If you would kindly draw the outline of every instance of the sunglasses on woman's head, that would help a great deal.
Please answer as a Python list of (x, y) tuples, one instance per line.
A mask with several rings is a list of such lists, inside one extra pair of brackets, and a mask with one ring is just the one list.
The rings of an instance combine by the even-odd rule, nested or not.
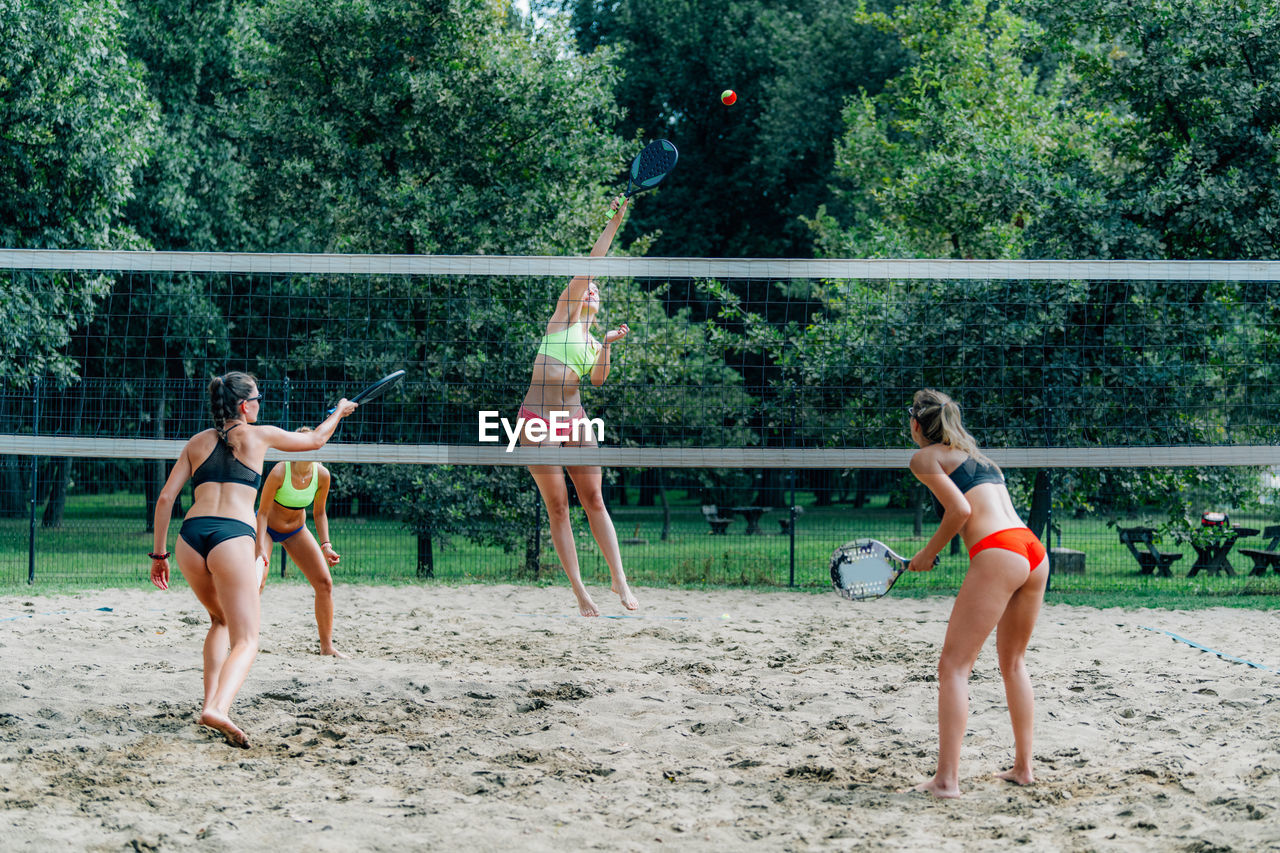
[(243, 402), (263, 401), (264, 397), (260, 392), (258, 395), (244, 399)]

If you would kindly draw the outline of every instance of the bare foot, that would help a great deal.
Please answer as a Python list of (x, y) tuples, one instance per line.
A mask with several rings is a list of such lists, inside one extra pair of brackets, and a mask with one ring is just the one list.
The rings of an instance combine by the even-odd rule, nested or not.
[(961, 795), (958, 785), (952, 786), (944, 784), (934, 777), (911, 788), (900, 789), (900, 792), (923, 792), (928, 793), (937, 798), (957, 798)]
[(582, 593), (575, 593), (578, 600), (580, 615), (587, 617), (598, 617), (600, 612), (585, 589)]
[(638, 600), (630, 589), (628, 584), (624, 581), (620, 585), (615, 581), (611, 586), (612, 591), (618, 594), (623, 605), (628, 610), (637, 610), (639, 606)]
[(322, 646), (321, 656), (332, 656), (338, 659), (350, 659), (350, 656), (338, 650), (332, 645), (326, 648)]
[(1019, 771), (1015, 769), (1011, 769), (1006, 771), (994, 774), (995, 778), (1001, 779), (1019, 785), (1030, 785), (1034, 783), (1034, 776), (1030, 770), (1023, 771)]
[(233, 746), (241, 748), (248, 748), (250, 744), (247, 735), (232, 722), (229, 717), (215, 711), (204, 710), (199, 718), (199, 724), (214, 729), (222, 733), (228, 743)]

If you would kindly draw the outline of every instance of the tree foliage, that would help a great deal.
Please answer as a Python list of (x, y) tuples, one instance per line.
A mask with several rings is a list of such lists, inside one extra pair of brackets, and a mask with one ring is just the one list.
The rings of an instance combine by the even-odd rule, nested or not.
[(244, 85), (234, 71), (233, 34), (240, 16), (241, 5), (233, 0), (124, 0), (122, 24), (127, 51), (142, 67), (142, 79), (159, 109), (159, 121), (151, 136), (150, 155), (145, 164), (137, 164), (134, 195), (127, 208), (128, 221), (151, 249), (196, 251), (241, 250), (253, 247), (245, 217), (244, 203), (249, 173), (233, 131)]
[(1061, 74), (1046, 82), (1025, 61), (1040, 28), (989, 0), (920, 0), (889, 14), (860, 11), (858, 18), (899, 39), (915, 59), (876, 96), (864, 92), (849, 101), (844, 113), (846, 127), (836, 146), (834, 196), (843, 200), (846, 217), (838, 218), (822, 208), (813, 221), (822, 252), (831, 256), (996, 258), (1096, 256), (1115, 235), (1110, 213), (1109, 176), (1099, 165), (1098, 128), (1115, 119), (1106, 112), (1080, 113), (1064, 100), (1064, 80)]
[(1119, 182), (1114, 192), (1127, 227), (1146, 232), (1150, 251), (1142, 256), (1184, 259), (1280, 258), (1280, 6), (1268, 0), (1085, 0), (1069, 3), (1025, 0), (1024, 7), (1047, 27), (1046, 47), (1071, 73), (1067, 98), (1081, 110), (1107, 109), (1125, 119), (1105, 126), (1102, 136)]
[(242, 130), (255, 177), (251, 204), (270, 248), (356, 252), (427, 253), (564, 252), (581, 246), (608, 207), (603, 182), (621, 168), (621, 142), (612, 134), (614, 73), (605, 53), (585, 58), (572, 51), (559, 29), (533, 29), (512, 15), (507, 4), (490, 0), (269, 0), (251, 13), (240, 35), (240, 71), (249, 87)]
[[(0, 157), (0, 245), (15, 248), (125, 248), (138, 245), (136, 236), (123, 214), (133, 189), (133, 172), (145, 159), (150, 129), (154, 128), (154, 107), (121, 41), (119, 5), (113, 0), (0, 0)], [(78, 369), (64, 352), (74, 330), (84, 327), (110, 282), (100, 275), (60, 275), (31, 278), (15, 274), (0, 280), (0, 309), (6, 317), (0, 336), (0, 385), (28, 387), (35, 378), (47, 376), (58, 386), (71, 382)]]
[[(873, 93), (901, 65), (903, 50), (851, 16), (848, 0), (711, 0), (695, 4), (674, 0), (566, 0), (574, 32), (583, 50), (615, 49), (622, 80), (616, 95), (625, 115), (618, 125), (623, 136), (670, 137), (682, 151), (678, 172), (633, 219), (634, 230), (659, 233), (653, 252), (668, 256), (737, 257), (806, 256), (813, 241), (798, 217), (810, 214), (825, 197), (843, 98), (860, 85)], [(734, 107), (724, 107), (718, 96), (725, 87), (735, 89), (740, 97)]]

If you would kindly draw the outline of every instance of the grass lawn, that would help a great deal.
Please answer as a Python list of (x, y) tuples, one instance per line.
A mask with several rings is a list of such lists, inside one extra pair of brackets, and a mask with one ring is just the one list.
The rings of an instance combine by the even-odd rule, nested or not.
[[(759, 535), (744, 535), (745, 521), (736, 516), (727, 536), (712, 536), (698, 503), (675, 491), (669, 538), (661, 541), (662, 516), (659, 507), (619, 506), (612, 510), (628, 575), (637, 586), (711, 586), (786, 587), (792, 582), (792, 537), (780, 533), (781, 509), (762, 515)], [(144, 529), (142, 496), (121, 492), (72, 498), (68, 504), (63, 525), (57, 529), (36, 528), (35, 584), (27, 586), (29, 520), (0, 519), (0, 593), (59, 592), (146, 584), (151, 537)], [(1280, 574), (1250, 577), (1247, 557), (1232, 554), (1236, 576), (1186, 575), (1195, 553), (1169, 543), (1160, 547), (1185, 552), (1171, 579), (1139, 575), (1136, 562), (1103, 518), (1063, 518), (1061, 545), (1087, 553), (1084, 575), (1054, 574), (1049, 601), (1104, 606), (1196, 607), (1216, 605), (1275, 608), (1280, 605)], [(848, 506), (803, 506), (794, 538), (794, 585), (822, 593), (829, 588), (828, 566), (832, 550), (849, 539), (878, 537), (903, 554), (912, 554), (924, 541), (914, 536), (911, 512), (886, 508), (883, 496), (858, 511)], [(367, 517), (331, 518), (331, 534), (343, 561), (333, 570), (337, 583), (416, 583), (416, 537), (393, 519)], [(435, 583), (492, 582), (565, 583), (544, 526), (542, 568), (536, 578), (523, 572), (523, 555), (476, 545), (456, 537), (434, 550)], [(944, 552), (940, 567), (931, 573), (906, 575), (894, 589), (895, 597), (955, 592), (967, 565), (966, 555)], [(608, 584), (608, 571), (578, 508), (574, 525), (584, 577), (590, 585)], [(1260, 529), (1276, 519), (1232, 515), (1234, 521)], [(291, 565), (285, 582), (305, 582)], [(277, 547), (272, 569), (278, 578), (281, 550)], [(1128, 525), (1156, 520), (1130, 517), (1119, 522)], [(169, 539), (171, 549), (181, 522), (174, 521)], [(1260, 547), (1256, 537), (1240, 547)], [(932, 532), (931, 518), (926, 517), (924, 533)]]

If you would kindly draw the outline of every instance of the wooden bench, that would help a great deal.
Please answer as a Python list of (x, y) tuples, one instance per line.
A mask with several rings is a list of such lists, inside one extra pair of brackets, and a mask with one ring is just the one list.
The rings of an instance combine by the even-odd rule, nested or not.
[(1253, 566), (1250, 575), (1264, 575), (1269, 567), (1280, 573), (1280, 525), (1272, 525), (1264, 528), (1263, 537), (1269, 540), (1264, 549), (1239, 549), (1239, 553), (1250, 557), (1253, 561)]
[(715, 505), (703, 505), (702, 510), (703, 514), (710, 526), (712, 535), (727, 535), (727, 528), (732, 523), (732, 518), (726, 518), (719, 515), (718, 507)]
[[(1128, 528), (1118, 527), (1120, 542), (1126, 545), (1137, 561), (1140, 567), (1139, 574), (1156, 574), (1163, 577), (1172, 577), (1171, 564), (1184, 556), (1180, 553), (1162, 552), (1157, 549), (1154, 542), (1155, 532), (1153, 528), (1142, 527)], [(1140, 551), (1137, 546), (1145, 546), (1145, 550)]]

